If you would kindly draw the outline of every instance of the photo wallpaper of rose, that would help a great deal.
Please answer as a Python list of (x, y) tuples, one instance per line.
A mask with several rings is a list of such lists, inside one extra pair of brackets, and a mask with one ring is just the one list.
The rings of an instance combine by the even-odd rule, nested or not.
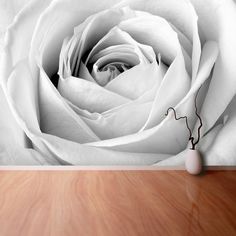
[(232, 0), (116, 0), (0, 0), (0, 165), (56, 165), (109, 166), (164, 166), (179, 167), (185, 165), (187, 158), (191, 169), (192, 162), (190, 157), (200, 156), (203, 166), (236, 166), (236, 2)]

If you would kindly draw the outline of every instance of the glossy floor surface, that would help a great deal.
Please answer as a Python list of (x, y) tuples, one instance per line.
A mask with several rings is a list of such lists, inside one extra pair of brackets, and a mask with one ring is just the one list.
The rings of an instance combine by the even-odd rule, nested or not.
[(94, 236), (98, 235), (125, 236), (188, 235), (236, 235), (236, 171), (209, 171), (204, 176), (194, 177), (183, 171), (0, 171), (0, 236), (49, 236)]

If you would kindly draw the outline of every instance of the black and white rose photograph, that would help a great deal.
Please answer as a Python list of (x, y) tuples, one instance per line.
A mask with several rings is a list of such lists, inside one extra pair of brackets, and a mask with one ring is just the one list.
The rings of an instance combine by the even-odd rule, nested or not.
[(199, 172), (203, 166), (236, 166), (236, 3), (232, 0), (99, 0), (0, 0), (0, 111), (0, 165), (66, 165), (89, 166), (128, 166), (185, 167), (190, 173)]
[(236, 0), (25, 0), (0, 0), (0, 236), (193, 236), (236, 236), (236, 81)]

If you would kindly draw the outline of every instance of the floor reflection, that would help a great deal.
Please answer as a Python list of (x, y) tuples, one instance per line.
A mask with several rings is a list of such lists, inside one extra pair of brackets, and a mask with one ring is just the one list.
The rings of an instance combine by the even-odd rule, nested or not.
[(200, 210), (199, 206), (202, 193), (202, 186), (201, 177), (197, 177), (193, 176), (189, 178), (186, 178), (185, 181), (185, 186), (186, 194), (189, 200), (190, 204), (189, 216), (188, 223), (188, 231), (187, 229), (188, 234), (186, 235), (190, 235), (190, 234), (193, 230), (194, 229), (198, 229), (198, 231), (203, 230), (203, 227), (201, 226), (200, 219)]

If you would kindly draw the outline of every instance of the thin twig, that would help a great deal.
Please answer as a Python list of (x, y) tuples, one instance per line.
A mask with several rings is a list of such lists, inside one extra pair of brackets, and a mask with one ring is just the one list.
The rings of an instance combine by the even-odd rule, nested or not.
[(200, 90), (202, 86), (201, 85), (197, 92), (195, 99), (195, 113), (199, 120), (200, 124), (200, 126), (198, 128), (198, 134), (196, 142), (194, 143), (194, 147), (195, 149), (195, 145), (199, 142), (200, 138), (200, 131), (203, 125), (202, 120), (199, 114), (198, 115), (197, 104), (197, 98)]
[(177, 115), (175, 109), (173, 107), (169, 107), (166, 114), (165, 115), (167, 116), (169, 112), (169, 110), (173, 110), (175, 118), (175, 120), (185, 119), (187, 129), (189, 130), (189, 140), (191, 140), (192, 148), (193, 150), (194, 148), (194, 142), (193, 144), (194, 138), (192, 136), (192, 132), (190, 128), (188, 123), (188, 119), (187, 116), (177, 117)]
[(198, 118), (200, 122), (200, 124), (198, 128), (198, 132), (197, 139), (194, 143), (195, 138), (194, 140), (194, 137), (192, 136), (192, 132), (189, 126), (188, 122), (188, 118), (187, 116), (177, 117), (176, 111), (173, 107), (169, 107), (166, 114), (165, 115), (167, 116), (169, 112), (169, 110), (173, 110), (175, 118), (175, 120), (185, 119), (187, 129), (189, 130), (189, 140), (190, 140), (192, 145), (192, 149), (194, 150), (196, 145), (200, 140), (200, 131), (202, 127), (203, 123), (202, 124), (202, 120), (199, 114), (198, 115), (197, 103), (197, 99), (199, 92), (202, 86), (200, 86), (200, 88), (199, 88), (195, 97), (194, 103), (195, 107), (195, 113)]

